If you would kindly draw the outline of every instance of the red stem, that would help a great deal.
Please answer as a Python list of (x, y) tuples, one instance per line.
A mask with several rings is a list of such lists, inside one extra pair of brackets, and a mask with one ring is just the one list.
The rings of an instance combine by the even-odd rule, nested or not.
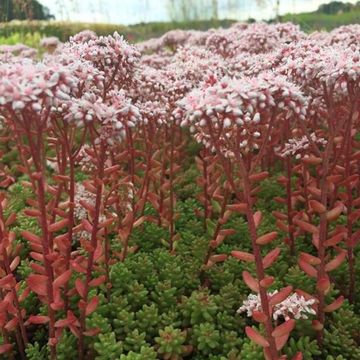
[[(256, 270), (256, 274), (259, 282), (264, 279), (265, 275), (264, 270), (260, 248), (256, 243), (257, 237), (257, 233), (254, 218), (254, 214), (252, 208), (251, 189), (249, 177), (249, 173), (243, 160), (240, 156), (238, 156), (239, 168), (243, 181), (244, 199), (247, 205), (246, 215), (252, 244), (253, 252), (255, 258)], [(269, 343), (269, 353), (271, 357), (271, 360), (275, 360), (279, 359), (278, 351), (277, 351), (274, 337), (271, 335), (273, 331), (272, 316), (270, 309), (268, 297), (266, 288), (259, 285), (259, 290), (262, 310), (266, 317), (266, 321), (264, 324), (265, 328), (266, 338)]]
[[(82, 299), (86, 305), (88, 300), (89, 284), (90, 280), (91, 282), (94, 263), (94, 253), (97, 246), (97, 237), (100, 213), (101, 209), (101, 205), (103, 186), (102, 182), (104, 177), (104, 169), (106, 150), (103, 142), (101, 142), (99, 156), (97, 160), (97, 171), (98, 173), (96, 185), (96, 190), (95, 209), (90, 243), (91, 243), (92, 250), (89, 254), (87, 264), (86, 278), (84, 284), (84, 295)], [(84, 333), (86, 330), (86, 320), (85, 307), (80, 308), (80, 332), (78, 346), (79, 344), (79, 359), (83, 360), (85, 355), (84, 338)]]

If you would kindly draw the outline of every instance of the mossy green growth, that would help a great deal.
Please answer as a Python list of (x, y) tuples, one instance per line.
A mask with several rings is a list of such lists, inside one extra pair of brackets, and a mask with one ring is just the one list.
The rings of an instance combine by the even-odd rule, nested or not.
[(97, 353), (95, 360), (115, 360), (119, 358), (123, 352), (123, 347), (121, 342), (116, 340), (116, 337), (114, 332), (103, 334), (98, 334), (98, 339), (93, 346)]
[(186, 331), (181, 331), (180, 329), (176, 329), (171, 326), (167, 326), (163, 329), (159, 329), (159, 336), (155, 337), (155, 341), (157, 350), (160, 357), (164, 359), (181, 359), (181, 356), (187, 353), (187, 349), (184, 345), (187, 336)]

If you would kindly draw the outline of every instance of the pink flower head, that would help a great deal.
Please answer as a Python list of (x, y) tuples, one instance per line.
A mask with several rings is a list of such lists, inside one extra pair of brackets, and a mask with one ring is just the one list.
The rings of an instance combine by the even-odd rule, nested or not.
[(298, 117), (303, 120), (306, 112), (306, 100), (298, 87), (291, 83), (284, 77), (278, 76), (273, 73), (269, 72), (260, 74), (257, 78), (244, 77), (239, 79), (224, 78), (213, 85), (197, 89), (188, 94), (184, 99), (177, 103), (182, 112), (176, 112), (177, 117), (183, 115), (182, 126), (188, 126), (197, 141), (210, 148), (231, 157), (234, 152), (249, 152), (260, 147), (262, 135), (275, 113), (277, 118), (283, 118)]
[[(298, 159), (309, 156), (307, 154), (311, 146), (309, 139), (305, 136), (298, 138), (291, 138), (284, 144), (282, 148), (276, 149), (276, 153), (281, 157), (288, 157), (286, 156), (294, 157)], [(312, 141), (318, 145), (322, 147), (326, 146), (327, 140), (321, 137), (318, 137), (313, 131), (310, 135)]]
[(91, 63), (97, 68), (104, 73), (107, 85), (107, 87), (118, 88), (124, 88), (132, 79), (132, 75), (139, 58), (140, 54), (136, 47), (128, 44), (121, 35), (115, 32), (113, 36), (102, 36), (90, 39), (83, 43), (79, 43), (76, 39), (64, 45), (62, 51), (65, 56), (77, 57), (82, 60), (85, 60)]
[[(71, 90), (76, 86), (77, 80), (68, 69), (60, 66), (53, 66), (42, 63), (35, 63), (29, 60), (25, 60), (14, 64), (0, 64), (0, 107), (14, 110), (16, 112), (21, 112), (25, 118), (32, 118), (32, 114), (46, 113), (55, 104), (59, 101), (70, 99)], [(26, 113), (21, 111), (26, 109)]]
[(169, 47), (173, 49), (175, 49), (180, 46), (184, 45), (190, 36), (191, 34), (190, 32), (182, 30), (171, 30), (163, 35), (161, 38), (161, 42), (163, 47)]
[(70, 42), (82, 43), (91, 40), (96, 40), (97, 36), (95, 32), (91, 30), (84, 30), (71, 37), (70, 38)]
[(49, 52), (51, 53), (54, 52), (57, 47), (61, 44), (60, 40), (56, 37), (46, 37), (40, 40), (40, 46), (44, 48)]

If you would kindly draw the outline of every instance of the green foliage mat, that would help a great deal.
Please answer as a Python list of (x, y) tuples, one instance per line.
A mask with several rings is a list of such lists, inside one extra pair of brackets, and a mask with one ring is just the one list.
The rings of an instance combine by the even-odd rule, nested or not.
[[(180, 238), (176, 254), (170, 254), (163, 244), (167, 232), (153, 223), (145, 223), (132, 234), (131, 243), (139, 246), (139, 252), (129, 255), (125, 261), (111, 265), (110, 278), (112, 285), (110, 291), (103, 286), (97, 290), (101, 301), (98, 307), (87, 319), (87, 328), (99, 328), (99, 333), (86, 339), (89, 359), (107, 360), (116, 359), (184, 359), (211, 360), (263, 359), (262, 349), (250, 341), (244, 333), (245, 326), (251, 324), (251, 320), (244, 314), (238, 314), (237, 310), (250, 292), (241, 276), (243, 270), (253, 271), (252, 265), (240, 262), (232, 257), (202, 273), (203, 256), (206, 252), (209, 236), (203, 229), (202, 221), (194, 216), (194, 212), (200, 205), (190, 197), (176, 204), (179, 215), (176, 225)], [(305, 360), (318, 359), (336, 360), (349, 359), (360, 359), (360, 317), (358, 311), (346, 302), (343, 307), (329, 316), (329, 324), (326, 331), (324, 348), (320, 350), (316, 342), (316, 336), (311, 326), (311, 320), (299, 320), (283, 352), (290, 358), (301, 350)], [(314, 291), (314, 282), (305, 275), (287, 253), (287, 247), (277, 241), (282, 250), (282, 254), (272, 268), (278, 279), (270, 290), (288, 285), (310, 292)], [(283, 190), (272, 177), (264, 182), (258, 204), (265, 215), (259, 233), (265, 233), (274, 229), (274, 220), (271, 214), (274, 205), (266, 200), (282, 194)], [(242, 216), (234, 216), (229, 222), (228, 226), (236, 229), (236, 234), (229, 237), (217, 251), (228, 254), (235, 249), (248, 249), (250, 245), (246, 221)], [(48, 359), (47, 330), (45, 325), (33, 325), (30, 341), (26, 351), (28, 360), (42, 360)], [(8, 207), (19, 214), (18, 222), (14, 226), (14, 231), (19, 234), (24, 228), (36, 231), (36, 225), (21, 215), (28, 194), (17, 183), (9, 193), (13, 195)], [(76, 338), (70, 331), (64, 331), (58, 346), (58, 359), (77, 359)], [(30, 296), (24, 301), (28, 313), (41, 312), (41, 305), (35, 296)], [(334, 272), (334, 283), (346, 282), (346, 272), (341, 267)], [(182, 190), (192, 183), (194, 170), (190, 167), (183, 179)], [(29, 261), (23, 261), (18, 271), (20, 277), (25, 277), (30, 271)], [(301, 250), (312, 251), (311, 242), (304, 242)], [(22, 255), (26, 258), (29, 250), (25, 246)], [(117, 249), (118, 241), (113, 239), (112, 248)], [(329, 296), (334, 298), (338, 291), (334, 289)], [(94, 289), (90, 294), (90, 298), (97, 293)], [(203, 286), (200, 280), (203, 273), (202, 280), (208, 286)], [(74, 298), (73, 309), (78, 300)], [(199, 190), (194, 187), (192, 192)], [(153, 211), (148, 207), (147, 212)]]

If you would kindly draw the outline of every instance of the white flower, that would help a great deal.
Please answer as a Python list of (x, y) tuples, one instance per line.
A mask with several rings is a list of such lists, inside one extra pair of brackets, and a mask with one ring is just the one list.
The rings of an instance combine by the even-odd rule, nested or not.
[[(311, 299), (307, 300), (302, 296), (296, 293), (293, 293), (280, 303), (274, 306), (272, 315), (274, 320), (277, 320), (280, 316), (287, 320), (291, 318), (298, 319), (307, 319), (309, 314), (314, 315), (316, 314), (315, 310), (311, 307), (315, 302), (315, 299)], [(247, 312), (247, 316), (251, 317), (254, 311), (262, 311), (260, 296), (255, 294), (249, 294), (247, 299), (243, 301), (243, 305), (236, 311), (239, 313)], [(276, 290), (273, 292), (267, 294), (269, 298), (279, 292)]]

